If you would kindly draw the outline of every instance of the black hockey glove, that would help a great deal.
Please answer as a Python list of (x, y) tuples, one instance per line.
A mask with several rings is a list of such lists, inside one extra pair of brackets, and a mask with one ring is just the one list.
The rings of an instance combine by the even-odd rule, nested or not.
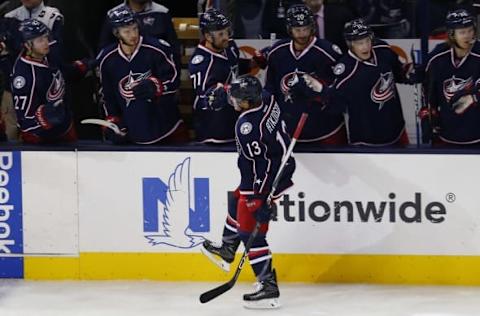
[(260, 223), (268, 223), (272, 218), (273, 214), (273, 210), (272, 206), (268, 205), (267, 201), (267, 197), (264, 195), (251, 195), (247, 197), (247, 202), (246, 204), (248, 211), (252, 212), (255, 219)]
[(272, 47), (268, 46), (260, 50), (261, 51), (256, 50), (252, 58), (252, 68), (257, 67), (261, 69), (266, 69), (268, 64), (268, 55), (271, 48)]
[(294, 101), (320, 101), (322, 96), (322, 92), (324, 89), (324, 84), (319, 80), (308, 74), (304, 74), (302, 75), (298, 75), (298, 80), (293, 80), (289, 91), (291, 96)]
[(260, 208), (255, 211), (254, 216), (257, 221), (261, 223), (267, 223), (272, 219), (273, 213), (273, 208), (265, 202), (264, 202)]
[(106, 139), (113, 143), (117, 145), (124, 144), (128, 142), (127, 131), (126, 127), (122, 124), (120, 117), (114, 116), (107, 116), (106, 120), (113, 123), (117, 125), (120, 132), (120, 133), (115, 132), (113, 129), (105, 127), (102, 128)]
[(141, 81), (131, 89), (136, 99), (150, 101), (162, 95), (163, 93), (163, 86), (161, 82), (157, 78), (153, 77), (148, 78)]
[(206, 108), (203, 109), (218, 111), (221, 110), (227, 106), (229, 106), (228, 99), (228, 94), (226, 89), (227, 87), (222, 84), (218, 83), (216, 86), (209, 88), (206, 92)]
[(94, 70), (98, 63), (96, 59), (92, 58), (86, 58), (79, 60), (75, 60), (73, 63), (73, 65), (82, 76), (86, 74), (89, 70), (90, 71)]
[(425, 70), (422, 64), (416, 64), (410, 63), (405, 65), (405, 76), (410, 84), (414, 84), (421, 83), (424, 81), (425, 75)]
[(65, 119), (66, 115), (66, 110), (62, 100), (59, 100), (53, 103), (48, 101), (45, 105), (40, 105), (35, 112), (35, 116), (38, 122), (42, 127), (43, 129), (48, 130), (53, 128), (63, 123)]
[(437, 130), (438, 122), (438, 113), (433, 109), (429, 109), (426, 107), (422, 107), (419, 111), (418, 115), (420, 119), (422, 134), (422, 144), (428, 144), (432, 141)]

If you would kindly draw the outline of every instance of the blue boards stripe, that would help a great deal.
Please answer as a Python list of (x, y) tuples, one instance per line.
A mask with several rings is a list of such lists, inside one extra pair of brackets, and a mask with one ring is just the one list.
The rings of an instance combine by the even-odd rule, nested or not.
[(23, 258), (19, 257), (15, 258), (11, 257), (1, 257), (2, 254), (23, 254), (23, 229), (22, 206), (22, 184), (21, 161), (21, 152), (0, 152), (0, 278), (23, 278), (24, 274), (23, 263)]

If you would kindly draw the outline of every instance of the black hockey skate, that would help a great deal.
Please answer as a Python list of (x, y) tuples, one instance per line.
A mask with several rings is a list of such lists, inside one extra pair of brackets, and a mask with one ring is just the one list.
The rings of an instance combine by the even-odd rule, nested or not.
[(206, 256), (214, 263), (226, 272), (230, 272), (230, 265), (234, 260), (236, 251), (239, 245), (240, 241), (229, 244), (228, 243), (218, 244), (208, 240), (206, 240), (202, 243), (201, 252)]
[(270, 309), (279, 308), (280, 306), (279, 300), (280, 294), (277, 282), (275, 269), (267, 278), (262, 281), (256, 283), (256, 291), (253, 293), (243, 295), (244, 305), (246, 308), (255, 309)]

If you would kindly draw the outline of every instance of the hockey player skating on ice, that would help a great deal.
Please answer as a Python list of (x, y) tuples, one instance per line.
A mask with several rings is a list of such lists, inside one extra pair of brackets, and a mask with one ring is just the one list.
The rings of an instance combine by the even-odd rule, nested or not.
[(432, 139), (434, 146), (455, 145), (474, 145), (480, 143), (480, 109), (478, 105), (480, 82), (480, 45), (476, 38), (475, 18), (465, 10), (461, 9), (448, 13), (446, 20), (446, 24), (448, 35), (448, 39), (446, 43), (439, 44), (431, 53), (426, 65), (425, 84), (427, 104), (420, 112), (420, 117), (423, 122), (425, 141)]
[(203, 143), (234, 143), (234, 128), (238, 113), (230, 106), (215, 106), (217, 111), (209, 111), (208, 102), (226, 103), (226, 99), (218, 98), (215, 94), (224, 95), (223, 91), (219, 91), (219, 87), (228, 83), (238, 75), (239, 50), (234, 41), (230, 39), (231, 29), (231, 23), (226, 16), (215, 9), (211, 9), (200, 16), (200, 29), (205, 38), (204, 42), (200, 43), (197, 47), (189, 63), (189, 70), (196, 96), (193, 107), (194, 111), (193, 115), (196, 140)]
[(107, 120), (113, 122), (119, 126), (122, 131), (122, 135), (114, 133), (109, 129), (106, 130), (106, 137), (114, 143), (131, 142), (139, 144), (178, 143), (187, 140), (186, 130), (178, 110), (176, 93), (179, 86), (179, 74), (176, 69), (170, 48), (166, 42), (158, 39), (140, 36), (137, 22), (132, 11), (128, 7), (124, 6), (109, 12), (110, 22), (118, 39), (118, 43), (108, 46), (102, 50), (97, 58), (99, 65), (102, 85), (105, 102), (105, 109)]
[(309, 105), (309, 118), (304, 128), (299, 142), (312, 144), (331, 145), (341, 145), (346, 143), (346, 137), (344, 119), (341, 114), (326, 113), (320, 103), (315, 100), (310, 101), (319, 104), (311, 107), (305, 100), (297, 100), (291, 97), (289, 89), (291, 82), (296, 75), (306, 73), (321, 79), (326, 84), (331, 84), (334, 79), (333, 68), (342, 53), (338, 47), (325, 40), (319, 39), (315, 36), (314, 18), (310, 9), (303, 5), (296, 5), (288, 9), (286, 17), (286, 26), (291, 39), (286, 39), (275, 43), (268, 54), (268, 64), (267, 77), (265, 89), (272, 93), (284, 112), (288, 130), (291, 136), (301, 115)]
[[(312, 77), (302, 76), (298, 82), (292, 87), (293, 95), (304, 97), (317, 97), (325, 102), (327, 111), (338, 113), (346, 113), (348, 117), (348, 133), (349, 143), (354, 145), (377, 146), (407, 146), (409, 142), (405, 128), (405, 123), (396, 83), (404, 83), (408, 84), (415, 81), (415, 72), (411, 65), (401, 64), (399, 57), (386, 42), (375, 39), (369, 26), (361, 18), (345, 24), (344, 36), (349, 48), (348, 54), (344, 55), (334, 69), (336, 81), (334, 86), (328, 88)], [(310, 87), (315, 87), (318, 93), (314, 93)]]
[(21, 22), (20, 29), (24, 45), (23, 51), (14, 65), (12, 76), (11, 86), (18, 124), (23, 141), (29, 143), (64, 142), (76, 141), (77, 137), (73, 126), (71, 114), (64, 101), (65, 91), (64, 74), (60, 68), (61, 67), (58, 56), (53, 54), (56, 43), (48, 41), (50, 32), (46, 25), (36, 19), (28, 19)]
[[(266, 200), (271, 188), (273, 180), (290, 143), (290, 138), (287, 133), (281, 109), (271, 94), (262, 91), (261, 83), (253, 76), (248, 75), (240, 77), (232, 83), (228, 93), (229, 102), (235, 110), (242, 113), (237, 121), (235, 129), (237, 145), (239, 154), (238, 161), (241, 177), (239, 188), (230, 197), (228, 203), (228, 212), (222, 239), (222, 244), (218, 245), (208, 240), (202, 245), (202, 252), (225, 270), (229, 270), (229, 265), (234, 259), (236, 251), (241, 241), (245, 244), (253, 231), (257, 221), (262, 223), (248, 254), (249, 261), (258, 281), (258, 287), (254, 293), (244, 295), (243, 299), (246, 307), (255, 308), (274, 308), (279, 306), (278, 299), (280, 295), (277, 283), (276, 273), (272, 266), (272, 256), (266, 239), (272, 206), (267, 204)], [(280, 197), (283, 192), (293, 184), (291, 178), (295, 168), (295, 160), (290, 157), (277, 189), (273, 194), (274, 199)]]

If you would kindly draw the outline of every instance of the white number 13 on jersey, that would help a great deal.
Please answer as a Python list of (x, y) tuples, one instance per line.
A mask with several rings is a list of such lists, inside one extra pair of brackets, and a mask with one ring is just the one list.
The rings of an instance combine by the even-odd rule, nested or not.
[(254, 141), (250, 143), (247, 143), (247, 146), (246, 144), (250, 156), (252, 157), (260, 155), (262, 151), (258, 142), (259, 141)]

